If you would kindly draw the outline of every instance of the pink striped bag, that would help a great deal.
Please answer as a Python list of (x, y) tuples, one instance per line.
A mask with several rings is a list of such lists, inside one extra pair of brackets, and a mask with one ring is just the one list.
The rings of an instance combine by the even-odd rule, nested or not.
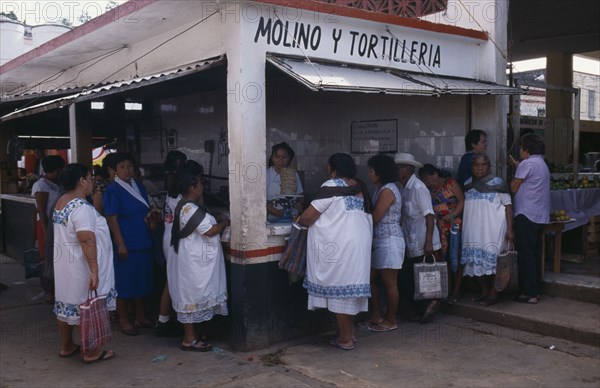
[[(89, 296), (87, 301), (80, 305), (80, 328), (81, 350), (83, 353), (87, 353), (110, 341), (112, 337), (109, 313), (106, 299), (106, 295), (98, 296), (96, 291), (89, 291)], [(94, 297), (91, 296), (93, 292)]]

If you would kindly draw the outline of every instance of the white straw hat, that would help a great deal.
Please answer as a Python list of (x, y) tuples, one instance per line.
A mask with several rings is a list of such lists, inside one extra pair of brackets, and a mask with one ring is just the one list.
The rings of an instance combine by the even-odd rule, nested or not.
[(421, 163), (415, 160), (415, 158), (412, 154), (408, 153), (401, 153), (401, 152), (395, 154), (394, 159), (395, 164), (402, 165), (409, 165), (414, 166), (418, 168), (422, 167)]

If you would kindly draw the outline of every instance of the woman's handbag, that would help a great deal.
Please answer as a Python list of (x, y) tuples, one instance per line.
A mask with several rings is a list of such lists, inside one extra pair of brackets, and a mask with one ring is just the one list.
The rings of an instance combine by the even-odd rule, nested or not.
[(41, 260), (38, 248), (32, 248), (24, 251), (24, 261), (25, 275), (25, 279), (27, 279), (40, 276), (40, 270)]
[(461, 233), (459, 224), (452, 223), (450, 231), (449, 242), (449, 257), (451, 265), (451, 269), (453, 273), (457, 273), (459, 263), (460, 241)]
[(294, 273), (299, 276), (304, 276), (306, 271), (307, 251), (307, 238), (308, 228), (302, 226), (294, 222), (292, 225), (288, 243), (282, 257), (279, 262), (279, 268), (286, 270), (286, 271)]
[(512, 243), (509, 243), (507, 250), (503, 252), (498, 256), (496, 269), (495, 282), (495, 288), (497, 292), (513, 292), (518, 290), (518, 266), (517, 251), (515, 251)]
[(414, 264), (414, 277), (415, 289), (414, 300), (436, 299), (445, 298), (448, 296), (448, 270), (446, 262), (437, 262), (434, 255), (429, 255), (433, 258), (433, 263), (426, 263), (427, 256), (424, 255), (423, 262)]
[[(54, 227), (54, 223), (52, 219), (48, 219), (48, 224), (46, 230), (45, 238), (44, 251), (43, 270), (40, 277), (41, 279), (42, 287), (46, 293), (54, 294)], [(55, 206), (52, 206), (51, 214), (53, 214)]]
[[(89, 296), (87, 301), (80, 305), (80, 329), (81, 351), (87, 353), (98, 348), (112, 339), (111, 327), (108, 308), (106, 299), (106, 295), (98, 296), (96, 291), (89, 291)], [(95, 295), (93, 298), (92, 293)]]

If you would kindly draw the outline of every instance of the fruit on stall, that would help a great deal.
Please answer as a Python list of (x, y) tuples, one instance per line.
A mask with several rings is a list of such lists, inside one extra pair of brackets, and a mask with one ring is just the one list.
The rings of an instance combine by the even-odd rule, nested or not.
[(571, 218), (567, 213), (565, 210), (558, 210), (550, 213), (550, 214), (551, 221), (569, 221)]
[(556, 178), (552, 177), (550, 181), (550, 190), (576, 189), (578, 188), (581, 189), (596, 188), (600, 188), (600, 178), (598, 175), (594, 175), (593, 179), (590, 179), (587, 175), (583, 175), (579, 181), (575, 184), (572, 179), (565, 179), (564, 177), (560, 178)]

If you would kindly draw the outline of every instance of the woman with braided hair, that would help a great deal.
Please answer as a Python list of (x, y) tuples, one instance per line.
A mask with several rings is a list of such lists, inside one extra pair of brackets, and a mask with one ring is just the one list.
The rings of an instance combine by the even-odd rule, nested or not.
[(177, 259), (168, 266), (168, 281), (173, 307), (177, 314), (177, 318), (184, 326), (184, 337), (180, 350), (187, 351), (205, 352), (211, 350), (212, 346), (198, 338), (194, 330), (194, 324), (210, 320), (216, 315), (228, 315), (225, 267), (222, 247), (219, 234), (230, 224), (229, 220), (217, 222), (198, 201), (202, 198), (203, 187), (200, 176), (195, 176), (189, 172), (184, 172), (178, 175), (177, 182), (182, 198), (175, 208), (171, 240)]

